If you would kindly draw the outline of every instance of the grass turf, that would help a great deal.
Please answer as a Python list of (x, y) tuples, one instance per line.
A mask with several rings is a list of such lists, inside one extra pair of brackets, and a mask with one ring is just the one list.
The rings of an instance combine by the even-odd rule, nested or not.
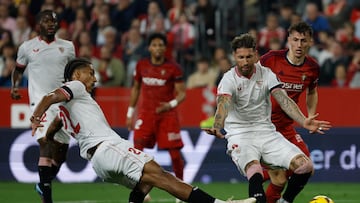
[[(53, 195), (54, 203), (127, 203), (129, 190), (121, 186), (105, 183), (79, 183), (67, 184), (55, 182), (53, 185)], [(359, 194), (360, 188), (360, 183), (309, 183), (296, 199), (294, 203), (307, 203), (314, 196), (321, 194), (329, 196), (337, 203), (360, 203), (360, 198)], [(0, 182), (0, 202), (13, 203), (36, 203), (40, 202), (40, 198), (34, 190), (34, 184), (27, 184), (12, 182)], [(199, 186), (200, 188), (221, 199), (227, 199), (230, 197), (238, 198), (242, 199), (247, 197), (247, 183), (244, 182), (235, 184), (215, 182), (217, 183), (205, 184), (194, 183), (193, 185)], [(150, 192), (152, 199), (151, 203), (174, 203), (176, 199), (163, 191), (156, 189), (154, 189)]]

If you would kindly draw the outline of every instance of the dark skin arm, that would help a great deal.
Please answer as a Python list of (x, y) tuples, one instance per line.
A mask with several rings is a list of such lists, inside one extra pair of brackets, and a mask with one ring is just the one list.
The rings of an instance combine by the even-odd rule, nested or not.
[[(177, 82), (179, 83), (175, 83), (175, 93), (176, 97), (175, 98), (179, 104), (185, 100), (186, 94), (186, 87), (184, 82)], [(160, 106), (156, 108), (156, 113), (159, 113), (168, 111), (172, 108), (169, 103), (170, 102), (162, 102)]]
[(22, 78), (23, 74), (23, 73), (25, 70), (25, 68), (23, 68), (16, 66), (14, 70), (13, 69), (11, 77), (12, 81), (11, 94), (11, 98), (15, 100), (19, 100), (21, 97), (21, 96), (18, 91), (18, 87)]
[[(44, 126), (41, 123), (41, 118), (42, 116), (51, 105), (57, 103), (62, 102), (67, 100), (66, 96), (62, 93), (60, 89), (58, 88), (52, 92), (47, 95), (43, 97), (39, 104), (37, 106), (31, 118), (32, 135), (34, 135), (37, 128), (42, 127)], [(53, 121), (50, 126), (49, 129), (55, 130), (59, 128), (59, 123), (57, 122), (61, 122), (61, 120), (59, 121)]]

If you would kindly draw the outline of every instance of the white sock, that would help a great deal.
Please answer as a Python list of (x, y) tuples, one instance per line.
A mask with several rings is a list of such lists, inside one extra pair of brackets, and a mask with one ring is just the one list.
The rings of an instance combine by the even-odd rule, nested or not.
[(217, 199), (215, 199), (214, 203), (225, 203), (227, 202)]

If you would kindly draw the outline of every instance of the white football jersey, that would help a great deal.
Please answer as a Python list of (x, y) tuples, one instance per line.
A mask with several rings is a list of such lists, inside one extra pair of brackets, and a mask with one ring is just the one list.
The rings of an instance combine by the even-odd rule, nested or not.
[(27, 68), (28, 74), (28, 89), (30, 104), (30, 106), (36, 106), (43, 96), (62, 85), (64, 80), (63, 78), (65, 66), (69, 60), (75, 58), (75, 51), (73, 42), (57, 38), (52, 43), (48, 43), (39, 37), (36, 37), (32, 39), (24, 42), (19, 48), (17, 55), (17, 66)]
[(68, 102), (63, 103), (59, 106), (60, 110), (60, 116), (63, 120), (65, 130), (67, 130), (78, 142), (80, 149), (80, 155), (86, 159), (90, 159), (87, 155), (87, 150), (92, 147), (103, 141), (118, 140), (120, 139), (119, 135), (114, 131), (112, 129), (108, 123), (100, 107), (96, 102), (86, 90), (85, 86), (82, 82), (78, 81), (71, 81), (66, 83), (61, 89), (68, 99)]
[(224, 124), (224, 128), (227, 133), (226, 138), (236, 134), (237, 135), (242, 134), (246, 137), (246, 132), (264, 131), (275, 130), (275, 126), (271, 123), (271, 107), (270, 92), (273, 88), (282, 86), (281, 85), (275, 74), (268, 68), (262, 66), (256, 62), (254, 72), (250, 79), (241, 75), (235, 65), (230, 71), (226, 72), (218, 86), (217, 93), (219, 95), (230, 95), (232, 99), (232, 102)]

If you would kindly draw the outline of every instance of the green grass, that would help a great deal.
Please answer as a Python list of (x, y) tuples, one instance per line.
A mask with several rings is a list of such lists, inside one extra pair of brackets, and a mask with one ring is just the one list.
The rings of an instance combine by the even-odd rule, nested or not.
[[(54, 199), (54, 203), (127, 203), (127, 201), (129, 190), (121, 186), (105, 183), (83, 183), (65, 184), (57, 182), (53, 183)], [(360, 190), (360, 183), (309, 183), (297, 198), (295, 203), (307, 203), (313, 196), (321, 194), (329, 196), (337, 203), (360, 203), (360, 198), (359, 194)], [(33, 189), (34, 184), (23, 184), (12, 182), (0, 182), (0, 203), (39, 203), (40, 201), (38, 196)], [(247, 195), (247, 183), (241, 183), (233, 184), (232, 183), (218, 183), (204, 184), (193, 183), (199, 187), (211, 194), (222, 199), (226, 199), (233, 196), (235, 198), (245, 198)], [(174, 203), (175, 199), (165, 192), (154, 188), (151, 192), (152, 199), (151, 203)]]

